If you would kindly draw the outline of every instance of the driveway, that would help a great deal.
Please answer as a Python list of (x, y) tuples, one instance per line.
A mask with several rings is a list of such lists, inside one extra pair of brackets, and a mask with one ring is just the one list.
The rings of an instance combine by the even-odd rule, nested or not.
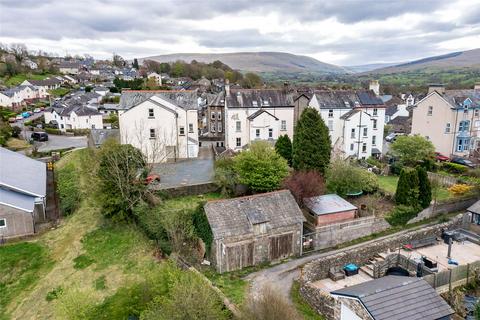
[[(45, 142), (34, 142), (38, 147), (38, 151), (43, 152), (62, 149), (71, 148), (82, 148), (87, 147), (87, 142), (88, 140), (86, 136), (69, 136), (57, 135), (49, 134), (49, 140)], [(32, 131), (25, 131), (24, 133), (27, 139), (31, 139), (30, 138)]]
[(183, 159), (173, 163), (156, 164), (153, 169), (153, 172), (161, 176), (161, 182), (157, 185), (155, 189), (165, 189), (182, 186), (207, 183), (214, 181), (214, 162), (212, 150), (208, 147), (201, 147), (199, 153), (199, 157), (194, 159)]

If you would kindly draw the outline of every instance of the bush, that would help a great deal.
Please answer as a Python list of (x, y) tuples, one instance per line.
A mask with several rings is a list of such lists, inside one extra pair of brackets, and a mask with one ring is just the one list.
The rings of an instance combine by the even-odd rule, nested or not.
[(409, 168), (404, 168), (401, 173), (398, 181), (395, 196), (395, 200), (396, 204), (403, 205), (410, 205), (418, 203), (419, 185), (419, 181), (417, 171), (413, 169)]
[(234, 158), (224, 158), (216, 161), (215, 164), (215, 172), (214, 179), (215, 183), (219, 186), (223, 195), (227, 196), (235, 194), (235, 189), (238, 182), (238, 176), (235, 171), (234, 164)]
[(462, 174), (466, 173), (469, 169), (469, 168), (460, 164), (458, 164), (450, 162), (444, 162), (442, 165), (442, 169), (450, 173), (455, 174)]
[(323, 177), (316, 171), (313, 170), (309, 171), (294, 171), (285, 179), (283, 183), (283, 187), (289, 190), (295, 198), (298, 204), (302, 206), (303, 204), (303, 199), (324, 194), (325, 190), (325, 185)]
[(327, 172), (327, 189), (331, 192), (335, 193), (343, 197), (347, 196), (348, 194), (355, 193), (362, 191), (368, 193), (376, 191), (379, 185), (377, 176), (369, 171), (353, 165), (347, 161), (337, 159), (331, 163)]
[(210, 252), (213, 239), (213, 234), (209, 223), (203, 208), (203, 203), (193, 212), (192, 220), (195, 232), (195, 233), (205, 244), (207, 256), (208, 256)]
[(75, 134), (73, 135), (76, 136), (85, 136), (89, 134), (90, 133), (90, 129), (66, 129), (66, 132)]
[(57, 189), (59, 197), (60, 203), (60, 209), (64, 215), (69, 215), (75, 211), (78, 207), (82, 198), (81, 191), (79, 186), (80, 182), (78, 173), (73, 162), (71, 162), (63, 167), (57, 170)]
[(17, 126), (13, 126), (12, 129), (11, 136), (14, 138), (18, 138), (22, 130), (21, 128)]
[(45, 128), (45, 132), (49, 134), (57, 135), (61, 135), (63, 134), (61, 130), (60, 129), (50, 128), (46, 127), (48, 128)]
[(405, 225), (418, 214), (419, 210), (418, 208), (411, 206), (403, 205), (399, 205), (394, 208), (394, 209), (390, 214), (385, 217), (385, 218), (390, 225), (395, 226), (401, 225)]
[(417, 167), (417, 172), (419, 183), (419, 193), (418, 197), (419, 203), (422, 207), (423, 208), (425, 208), (429, 206), (432, 200), (432, 191), (430, 182), (428, 176), (427, 171), (422, 167)]
[(473, 188), (474, 187), (466, 184), (456, 184), (447, 189), (449, 190), (448, 191), (452, 193), (456, 196), (459, 196), (464, 195), (472, 191)]
[(362, 190), (366, 193), (372, 193), (376, 192), (379, 188), (379, 183), (377, 175), (371, 172), (366, 170), (361, 170), (359, 167), (360, 171), (359, 170), (362, 181)]

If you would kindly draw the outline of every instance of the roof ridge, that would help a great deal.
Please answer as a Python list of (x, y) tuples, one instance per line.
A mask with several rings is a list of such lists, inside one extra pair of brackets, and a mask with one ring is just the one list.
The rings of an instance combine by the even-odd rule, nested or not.
[(234, 200), (250, 198), (256, 198), (267, 195), (272, 194), (274, 194), (288, 192), (290, 191), (287, 189), (280, 189), (282, 190), (277, 190), (268, 192), (250, 195), (232, 198), (230, 198), (211, 200), (207, 201), (207, 203), (212, 203), (229, 200)]

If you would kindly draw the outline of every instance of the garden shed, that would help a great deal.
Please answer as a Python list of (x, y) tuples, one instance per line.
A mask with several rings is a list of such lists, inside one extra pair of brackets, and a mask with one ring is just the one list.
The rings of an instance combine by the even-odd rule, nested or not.
[(335, 194), (328, 194), (326, 195), (317, 196), (304, 199), (304, 203), (308, 211), (308, 220), (314, 227), (318, 227), (340, 222), (342, 222), (354, 219), (357, 213), (357, 208), (349, 202)]
[(292, 256), (297, 256), (301, 254), (301, 245), (304, 217), (292, 194), (286, 190), (272, 192), (237, 198), (212, 201), (205, 204), (204, 209), (213, 234), (211, 257), (219, 273), (227, 272), (269, 261), (277, 261)]

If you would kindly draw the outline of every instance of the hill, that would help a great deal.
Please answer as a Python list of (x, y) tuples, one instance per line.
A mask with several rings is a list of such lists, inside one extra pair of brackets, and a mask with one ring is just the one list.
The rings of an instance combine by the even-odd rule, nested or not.
[(178, 60), (182, 60), (188, 62), (195, 60), (201, 62), (210, 63), (216, 60), (219, 60), (236, 70), (260, 73), (305, 73), (328, 74), (344, 74), (348, 72), (345, 68), (338, 66), (322, 62), (310, 57), (280, 52), (239, 52), (237, 53), (203, 54), (197, 53), (182, 53), (163, 55), (152, 56), (139, 59), (139, 63), (145, 60), (152, 60), (160, 62), (173, 62)]
[(372, 70), (364, 73), (383, 74), (389, 74), (425, 70), (447, 70), (469, 68), (480, 69), (480, 49), (471, 50), (451, 53), (443, 55), (429, 57), (409, 62), (383, 68)]
[(343, 66), (343, 68), (353, 73), (358, 73), (367, 72), (373, 70), (390, 67), (391, 66), (395, 66), (399, 64), (400, 63), (374, 63), (370, 64), (359, 65), (347, 66)]

